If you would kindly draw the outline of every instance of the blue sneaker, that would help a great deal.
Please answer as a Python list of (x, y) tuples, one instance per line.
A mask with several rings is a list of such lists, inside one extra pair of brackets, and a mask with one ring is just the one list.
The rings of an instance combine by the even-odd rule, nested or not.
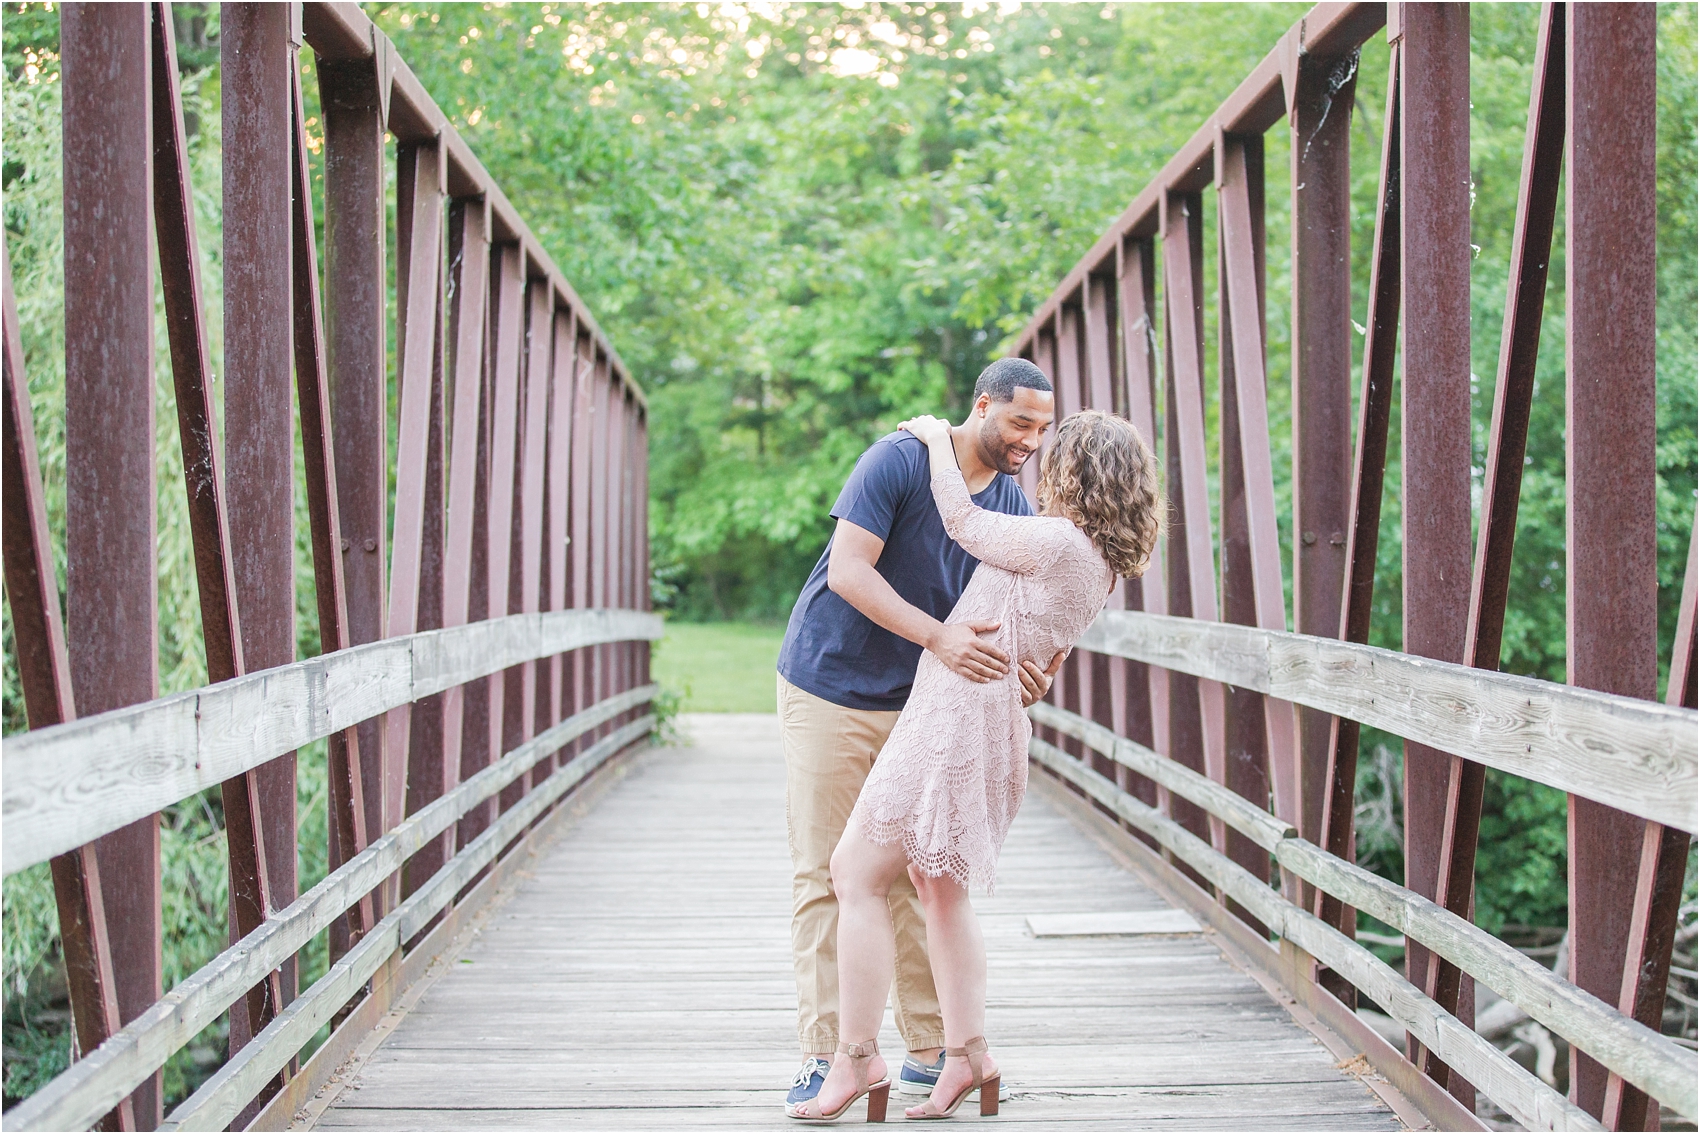
[(809, 1056), (805, 1061), (795, 1077), (786, 1098), (787, 1105), (796, 1105), (815, 1098), (821, 1088), (830, 1069), (830, 1064), (825, 1058), (818, 1056)]
[[(944, 1066), (945, 1057), (943, 1051), (932, 1064), (923, 1064), (912, 1055), (906, 1057), (896, 1085), (899, 1092), (906, 1095), (925, 1096), (930, 1095)], [(1007, 1080), (1000, 1079), (999, 1096), (1000, 1101), (1008, 1101), (1009, 1091)]]
[(944, 1066), (945, 1057), (942, 1051), (936, 1060), (930, 1064), (923, 1064), (912, 1055), (906, 1056), (896, 1085), (900, 1093), (910, 1095), (930, 1095)]

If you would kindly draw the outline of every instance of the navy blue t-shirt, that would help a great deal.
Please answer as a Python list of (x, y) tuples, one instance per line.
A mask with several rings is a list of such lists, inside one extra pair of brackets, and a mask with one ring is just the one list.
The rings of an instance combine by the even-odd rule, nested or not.
[[(830, 512), (834, 518), (847, 520), (885, 540), (876, 568), (902, 598), (942, 622), (959, 600), (979, 562), (946, 534), (932, 493), (928, 447), (912, 434), (899, 430), (879, 440), (863, 453)], [(793, 685), (837, 705), (860, 710), (900, 710), (907, 701), (923, 648), (875, 624), (827, 587), (828, 563), (832, 548), (830, 541), (794, 605), (779, 657), (778, 672)], [(980, 507), (1005, 514), (1032, 515), (1032, 509), (1015, 479), (1000, 473), (972, 500)]]

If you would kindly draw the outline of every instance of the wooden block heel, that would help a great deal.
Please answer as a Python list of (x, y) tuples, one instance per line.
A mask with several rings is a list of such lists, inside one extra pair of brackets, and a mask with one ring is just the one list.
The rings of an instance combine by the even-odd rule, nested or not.
[(916, 1111), (906, 1112), (906, 1117), (913, 1120), (936, 1120), (951, 1118), (964, 1101), (978, 1088), (980, 1099), (980, 1115), (995, 1116), (998, 1112), (1001, 1074), (994, 1074), (989, 1078), (985, 1078), (981, 1056), (988, 1050), (984, 1037), (975, 1037), (961, 1047), (946, 1047), (945, 1052), (946, 1058), (961, 1058), (967, 1060), (972, 1074), (972, 1081), (961, 1090), (947, 1106), (941, 1108), (930, 1098)]
[(874, 1084), (868, 1082), (868, 1070), (870, 1059), (879, 1054), (876, 1041), (870, 1040), (864, 1043), (838, 1044), (837, 1053), (848, 1058), (856, 1074), (856, 1091), (834, 1111), (824, 1113), (817, 1097), (786, 1108), (786, 1115), (791, 1118), (812, 1123), (831, 1123), (843, 1118), (860, 1099), (866, 1096), (868, 1101), (867, 1122), (884, 1124), (891, 1083), (888, 1077)]
[(890, 1087), (890, 1083), (887, 1082), (869, 1089), (868, 1098), (867, 1123), (885, 1123), (886, 1115)]

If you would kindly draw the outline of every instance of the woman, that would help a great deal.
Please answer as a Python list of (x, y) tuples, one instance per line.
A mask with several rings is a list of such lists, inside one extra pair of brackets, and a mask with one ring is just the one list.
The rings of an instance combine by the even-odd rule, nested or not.
[[(975, 684), (923, 653), (909, 700), (863, 788), (830, 865), (839, 911), (840, 1035), (868, 1038), (843, 1044), (816, 1098), (787, 1109), (792, 1118), (834, 1121), (866, 1094), (869, 1121), (882, 1121), (890, 1085), (875, 1042), (893, 977), (893, 934), (886, 899), (888, 889), (906, 867), (923, 902), (928, 946), (947, 1039), (946, 1062), (928, 1102), (905, 1113), (918, 1119), (950, 1117), (977, 1086), (982, 1114), (996, 1114), (999, 1072), (984, 1042), (985, 951), (968, 889), (992, 890), (999, 849), (1025, 793), (1030, 730), (1015, 677)], [(1038, 516), (1020, 517), (989, 512), (973, 505), (955, 460), (949, 424), (925, 415), (901, 424), (928, 445), (934, 493), (947, 533), (981, 562), (948, 622), (1000, 621), (994, 640), (1014, 662), (1048, 660), (1074, 643), (1099, 613), (1117, 577), (1143, 573), (1160, 527), (1162, 507), (1153, 453), (1128, 421), (1090, 410), (1065, 419), (1042, 463)]]

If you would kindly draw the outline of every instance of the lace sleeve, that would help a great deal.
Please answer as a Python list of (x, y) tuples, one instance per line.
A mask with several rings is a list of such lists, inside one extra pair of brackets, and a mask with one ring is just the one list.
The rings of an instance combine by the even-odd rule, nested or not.
[(1061, 524), (1051, 518), (1007, 515), (983, 509), (973, 503), (959, 469), (946, 469), (932, 475), (932, 489), (947, 534), (974, 557), (995, 567), (1018, 574), (1034, 574), (1052, 562), (1066, 545), (1066, 537)]

